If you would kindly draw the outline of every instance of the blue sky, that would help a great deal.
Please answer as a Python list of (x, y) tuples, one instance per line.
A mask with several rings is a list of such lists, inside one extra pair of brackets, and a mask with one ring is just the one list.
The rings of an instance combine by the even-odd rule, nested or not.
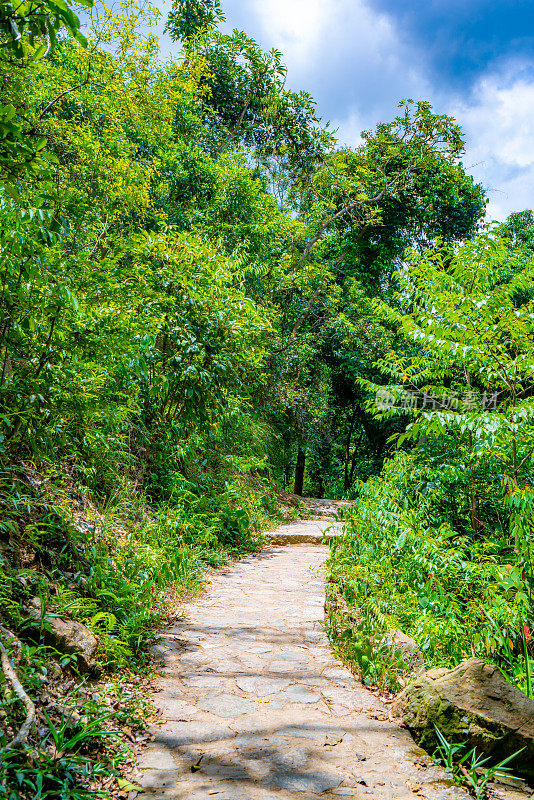
[[(321, 116), (332, 121), (343, 143), (357, 145), (360, 131), (392, 118), (401, 98), (428, 99), (440, 113), (451, 113), (463, 127), (467, 138), (466, 167), (483, 183), (490, 197), (489, 216), (502, 219), (512, 211), (534, 206), (534, 0), (339, 0), (222, 0), (228, 27), (238, 27), (257, 39), (266, 49), (276, 47), (283, 52), (288, 69), (288, 86), (309, 91), (317, 101)], [(168, 7), (160, 0), (159, 6), (164, 13)]]

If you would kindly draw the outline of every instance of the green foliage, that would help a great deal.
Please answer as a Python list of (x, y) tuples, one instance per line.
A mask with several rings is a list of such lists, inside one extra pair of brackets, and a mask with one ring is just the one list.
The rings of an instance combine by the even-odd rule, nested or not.
[[(55, 45), (58, 32), (63, 26), (72, 37), (85, 44), (86, 42), (80, 31), (80, 21), (66, 3), (59, 0), (46, 0), (37, 4), (27, 3), (14, 4), (8, 0), (2, 0), (0, 7), (0, 46), (2, 54), (6, 60), (12, 59), (22, 64), (42, 58)], [(87, 7), (93, 6), (91, 0), (86, 0), (81, 4)]]
[(441, 731), (436, 726), (436, 734), (439, 741), (438, 750), (436, 754), (438, 761), (444, 765), (446, 771), (458, 785), (465, 785), (476, 800), (484, 800), (488, 795), (489, 784), (496, 779), (507, 779), (513, 776), (508, 765), (522, 750), (516, 752), (496, 764), (487, 765), (490, 759), (482, 756), (477, 756), (476, 747), (462, 754), (466, 744), (452, 744), (448, 742)]
[(166, 29), (174, 40), (180, 40), (187, 42), (204, 29), (213, 27), (215, 23), (223, 21), (224, 17), (219, 0), (176, 0), (168, 17)]
[[(533, 309), (532, 300), (520, 301), (532, 285), (534, 274), (532, 259), (525, 260), (523, 252), (509, 249), (501, 238), (487, 232), (454, 251), (445, 246), (420, 258), (414, 257), (410, 270), (398, 276), (401, 287), (397, 298), (410, 297), (404, 308), (384, 309), (388, 318), (414, 346), (406, 355), (391, 352), (377, 364), (391, 380), (393, 396), (403, 401), (419, 396), (428, 400), (412, 410), (416, 418), (398, 438), (398, 444), (425, 439), (437, 441), (443, 461), (467, 477), (470, 485), (471, 525), (474, 536), (485, 521), (478, 508), (480, 495), (487, 495), (491, 479), (497, 495), (503, 487), (505, 505), (510, 511), (510, 530), (516, 547), (530, 548), (531, 491), (529, 479), (534, 431), (530, 379), (534, 366), (532, 349)], [(392, 416), (399, 405), (394, 404), (384, 414)], [(414, 404), (405, 401), (409, 410)]]
[(118, 735), (117, 726), (128, 725), (130, 730), (143, 732), (149, 708), (146, 698), (136, 688), (107, 683), (97, 692), (87, 689), (82, 685), (71, 690), (66, 697), (56, 696), (57, 675), (50, 674), (57, 668), (49, 648), (31, 648), (24, 645), (16, 663), (18, 673), (27, 689), (33, 694), (47, 693), (49, 698), (48, 709), (39, 714), (40, 736), (34, 746), (26, 745), (19, 749), (9, 748), (7, 735), (10, 726), (18, 721), (14, 703), (6, 686), (0, 702), (0, 711), (7, 723), (0, 735), (0, 797), (12, 800), (51, 800), (58, 797), (81, 800), (92, 797), (109, 797), (108, 792), (100, 788), (102, 780), (118, 776), (122, 765), (129, 760), (130, 751)]
[(228, 149), (244, 146), (261, 159), (279, 156), (293, 169), (308, 171), (333, 143), (333, 135), (319, 123), (313, 99), (305, 92), (296, 93), (285, 89), (286, 69), (282, 62), (282, 54), (275, 49), (264, 53), (256, 41), (241, 31), (235, 30), (230, 34), (222, 34), (214, 25), (224, 19), (218, 2), (205, 2), (176, 0), (168, 18), (166, 28), (174, 41), (185, 41), (187, 57), (200, 56), (207, 67), (200, 94), (204, 116), (203, 145), (216, 156)]
[(339, 656), (357, 669), (365, 685), (380, 687), (383, 691), (396, 692), (401, 688), (404, 675), (408, 672), (401, 652), (392, 648), (384, 639), (384, 630), (388, 629), (388, 624), (383, 624), (383, 616), (376, 604), (367, 603), (366, 611), (358, 614), (358, 618), (349, 620), (337, 609), (331, 591), (327, 606), (328, 618), (327, 631)]
[[(527, 689), (523, 644), (524, 625), (530, 632), (534, 616), (533, 595), (533, 564), (522, 558), (514, 571), (509, 562), (517, 560), (505, 534), (477, 542), (453, 529), (455, 497), (451, 497), (447, 478), (441, 470), (427, 465), (424, 460), (399, 454), (386, 464), (383, 474), (360, 485), (356, 504), (349, 517), (343, 537), (333, 542), (330, 569), (332, 580), (338, 584), (348, 605), (360, 609), (364, 620), (383, 635), (392, 627), (399, 628), (414, 638), (423, 653), (427, 666), (453, 666), (464, 658), (475, 655), (496, 662), (509, 678), (522, 688)], [(528, 666), (534, 661), (529, 655)]]
[(345, 535), (332, 552), (331, 567), (349, 605), (356, 605), (369, 619), (368, 598), (372, 598), (384, 616), (380, 628), (399, 627), (416, 639), (428, 665), (452, 666), (472, 654), (496, 662), (510, 679), (530, 695), (533, 660), (530, 644), (534, 622), (532, 540), (532, 404), (531, 400), (532, 350), (532, 259), (522, 246), (510, 246), (509, 240), (489, 231), (454, 249), (444, 245), (423, 255), (412, 254), (410, 262), (397, 276), (400, 287), (394, 304), (375, 304), (386, 324), (403, 337), (376, 364), (387, 387), (360, 378), (361, 389), (369, 393), (367, 408), (380, 420), (398, 420), (407, 414), (412, 420), (391, 438), (409, 450), (388, 461), (381, 476), (359, 485), (356, 505)]
[[(5, 90), (6, 84), (12, 91), (13, 95), (10, 102), (0, 106), (0, 180), (3, 172), (11, 176), (29, 174), (43, 175), (47, 159), (45, 150), (48, 139), (28, 125), (19, 103), (14, 104), (15, 94), (24, 84), (23, 72), (52, 53), (57, 43), (57, 34), (62, 30), (85, 48), (87, 41), (80, 30), (80, 20), (64, 0), (41, 0), (37, 2), (13, 2), (9, 0), (0, 0), (0, 77)], [(12, 196), (18, 196), (15, 187), (5, 183), (2, 189)], [(81, 5), (91, 9), (94, 0), (81, 0)]]
[[(205, 566), (221, 566), (233, 553), (257, 547), (258, 537), (255, 531), (277, 516), (276, 498), (267, 495), (260, 482), (256, 490), (247, 488), (237, 477), (230, 481), (227, 461), (221, 461), (225, 474), (216, 479), (212, 464), (205, 482), (175, 481), (171, 500), (153, 507), (123, 478), (122, 488), (101, 507), (91, 502), (85, 485), (73, 486), (71, 477), (51, 468), (48, 476), (32, 471), (30, 475), (6, 473), (0, 498), (3, 524), (2, 545), (9, 531), (8, 545), (1, 550), (0, 593), (4, 624), (17, 631), (24, 643), (17, 659), (17, 672), (27, 692), (38, 701), (48, 684), (66, 683), (66, 696), (39, 722), (46, 735), (17, 752), (5, 746), (10, 728), (20, 722), (20, 707), (6, 689), (4, 702), (0, 701), (0, 713), (6, 722), (0, 762), (0, 785), (7, 798), (10, 791), (20, 791), (20, 798), (50, 798), (61, 796), (75, 800), (93, 796), (103, 777), (120, 774), (120, 766), (129, 753), (115, 733), (116, 727), (142, 725), (147, 710), (137, 710), (117, 686), (113, 688), (113, 704), (94, 692), (87, 698), (78, 674), (76, 656), (59, 652), (47, 644), (47, 615), (78, 620), (98, 636), (97, 662), (104, 676), (114, 672), (127, 676), (148, 670), (150, 645), (168, 610), (168, 604), (200, 590)], [(41, 601), (41, 615), (36, 618), (27, 616), (27, 604), (37, 595)], [(85, 510), (80, 524), (80, 492)], [(192, 474), (196, 467), (194, 462), (188, 466)]]

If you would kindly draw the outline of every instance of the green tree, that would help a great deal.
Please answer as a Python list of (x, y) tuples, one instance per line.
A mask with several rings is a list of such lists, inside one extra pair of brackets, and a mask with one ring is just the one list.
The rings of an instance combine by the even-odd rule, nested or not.
[(174, 41), (184, 41), (186, 54), (200, 56), (205, 62), (206, 72), (200, 96), (204, 111), (204, 146), (215, 155), (243, 146), (260, 158), (282, 153), (294, 169), (308, 170), (333, 143), (332, 134), (320, 124), (313, 99), (305, 92), (296, 93), (285, 89), (286, 69), (282, 62), (282, 54), (275, 49), (264, 53), (256, 41), (241, 31), (235, 30), (230, 34), (222, 34), (214, 25), (223, 18), (218, 4), (210, 2), (184, 2), (177, 0), (168, 18), (167, 29)]
[[(0, 79), (7, 99), (11, 94), (11, 101), (0, 105), (0, 181), (3, 172), (10, 178), (26, 171), (38, 173), (46, 169), (47, 159), (42, 157), (48, 141), (33, 126), (27, 124), (24, 112), (25, 103), (14, 103), (15, 95), (19, 94), (27, 79), (26, 73), (33, 73), (39, 61), (53, 53), (58, 34), (61, 30), (85, 47), (87, 42), (80, 29), (80, 20), (64, 0), (40, 0), (36, 2), (13, 2), (9, 0), (0, 0)], [(81, 0), (81, 5), (91, 9), (94, 0)], [(14, 192), (11, 186), (4, 184), (3, 191)]]
[[(466, 177), (458, 162), (465, 148), (461, 130), (451, 117), (435, 113), (428, 102), (402, 101), (403, 112), (390, 123), (378, 125), (375, 132), (364, 132), (362, 145), (354, 151), (347, 149), (333, 152), (315, 172), (312, 179), (295, 188), (295, 199), (309, 228), (301, 259), (304, 263), (315, 252), (336, 244), (339, 263), (361, 262), (361, 248), (366, 240), (389, 238), (390, 262), (416, 237), (423, 242), (439, 235), (452, 239), (462, 238), (473, 232), (473, 226), (483, 213), (485, 202), (481, 189)], [(377, 247), (376, 262), (366, 277), (375, 289), (380, 276), (376, 274), (377, 267), (387, 268), (387, 260)]]
[(381, 415), (388, 418), (404, 407), (416, 417), (398, 438), (398, 443), (437, 440), (441, 446), (439, 454), (445, 464), (454, 464), (456, 479), (465, 486), (469, 499), (469, 516), (472, 535), (478, 535), (486, 523), (479, 507), (481, 497), (504, 490), (504, 501), (510, 512), (512, 538), (516, 549), (529, 540), (534, 503), (530, 480), (534, 447), (534, 408), (532, 396), (534, 309), (531, 299), (518, 303), (517, 296), (531, 289), (534, 273), (534, 261), (525, 261), (523, 252), (510, 250), (506, 241), (490, 230), (454, 249), (444, 245), (421, 256), (412, 253), (410, 267), (399, 272), (399, 308), (380, 306), (386, 317), (412, 344), (411, 350), (402, 355), (391, 352), (377, 364), (391, 382), (390, 389), (395, 400)]
[[(336, 491), (348, 491), (356, 477), (379, 471), (388, 450), (387, 439), (402, 423), (398, 420), (382, 423), (373, 418), (367, 407), (368, 396), (358, 379), (379, 380), (374, 361), (390, 348), (395, 333), (379, 322), (368, 300), (377, 295), (389, 297), (394, 288), (393, 275), (410, 245), (422, 252), (432, 246), (438, 237), (450, 242), (467, 238), (476, 230), (486, 205), (482, 189), (465, 173), (459, 161), (464, 146), (460, 130), (451, 118), (435, 114), (427, 103), (407, 104), (403, 115), (364, 135), (364, 143), (355, 151), (335, 151), (317, 167), (311, 178), (305, 175), (294, 183), (291, 196), (300, 221), (292, 256), (296, 280), (287, 282), (280, 326), (282, 352), (298, 351), (299, 341), (313, 343), (300, 357), (307, 359), (294, 374), (320, 373), (328, 398), (328, 410), (313, 416), (319, 429), (329, 429), (330, 457), (343, 467)], [(307, 385), (300, 377), (295, 380), (301, 386)]]
[(172, 9), (169, 13), (166, 28), (174, 40), (188, 43), (201, 32), (216, 27), (217, 23), (224, 21), (224, 17), (219, 0), (175, 0)]

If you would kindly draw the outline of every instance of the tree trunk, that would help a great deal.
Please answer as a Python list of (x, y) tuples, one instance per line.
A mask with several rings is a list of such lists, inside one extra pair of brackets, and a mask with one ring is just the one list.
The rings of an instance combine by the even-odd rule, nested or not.
[(299, 496), (303, 496), (303, 486), (305, 467), (305, 450), (299, 446), (296, 460), (294, 484), (294, 493)]
[(351, 441), (356, 419), (356, 415), (357, 413), (356, 408), (353, 408), (348, 432), (345, 444), (344, 469), (344, 490), (349, 490), (351, 483), (352, 473), (349, 474), (349, 465), (350, 459)]

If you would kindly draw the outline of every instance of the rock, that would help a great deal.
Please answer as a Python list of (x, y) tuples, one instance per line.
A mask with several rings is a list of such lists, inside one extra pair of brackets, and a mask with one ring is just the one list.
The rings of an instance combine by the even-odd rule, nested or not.
[(472, 658), (462, 662), (452, 670), (435, 669), (422, 674), (399, 695), (394, 704), (393, 713), (400, 715), (418, 743), (431, 753), (436, 749), (438, 742), (434, 726), (438, 727), (449, 742), (458, 743), (466, 742), (469, 748), (476, 747), (478, 752), (499, 761), (524, 747), (526, 749), (511, 762), (512, 771), (534, 777), (534, 701), (506, 681), (496, 666), (488, 664), (477, 658)]
[(416, 672), (424, 669), (424, 658), (414, 639), (404, 633), (399, 629), (393, 629), (388, 632), (383, 642), (393, 651), (401, 653), (403, 662), (409, 671)]
[(30, 607), (34, 612), (36, 611), (40, 616), (42, 607), (41, 600), (39, 597), (33, 597), (29, 602)]
[(280, 789), (290, 792), (301, 792), (306, 793), (308, 797), (313, 794), (317, 795), (338, 787), (344, 780), (344, 776), (334, 773), (321, 771), (306, 773), (308, 772), (286, 771), (279, 773), (275, 773), (272, 779), (273, 784)]
[(310, 691), (306, 688), (301, 686), (293, 686), (283, 691), (279, 695), (279, 699), (284, 703), (301, 703), (303, 704), (318, 703), (320, 699), (319, 695)]
[(87, 627), (80, 623), (72, 620), (64, 620), (59, 618), (46, 616), (45, 620), (50, 629), (49, 636), (55, 647), (61, 652), (77, 656), (77, 665), (80, 670), (91, 672), (96, 670), (97, 666), (95, 656), (98, 645), (98, 639)]
[(265, 677), (261, 676), (237, 676), (236, 681), (238, 688), (245, 692), (261, 697), (275, 694), (289, 687), (291, 682), (286, 679)]
[(202, 710), (210, 712), (220, 717), (229, 718), (234, 718), (254, 711), (255, 707), (253, 702), (235, 695), (224, 693), (211, 693), (200, 700), (197, 704)]
[[(65, 620), (58, 617), (47, 615), (43, 618), (46, 625), (44, 632), (45, 639), (61, 653), (75, 655), (77, 659), (77, 666), (80, 671), (92, 672), (97, 670), (95, 656), (98, 645), (98, 639), (88, 628), (81, 623), (71, 620)], [(39, 598), (34, 598), (31, 602), (30, 616), (38, 619), (41, 615), (41, 604)]]

